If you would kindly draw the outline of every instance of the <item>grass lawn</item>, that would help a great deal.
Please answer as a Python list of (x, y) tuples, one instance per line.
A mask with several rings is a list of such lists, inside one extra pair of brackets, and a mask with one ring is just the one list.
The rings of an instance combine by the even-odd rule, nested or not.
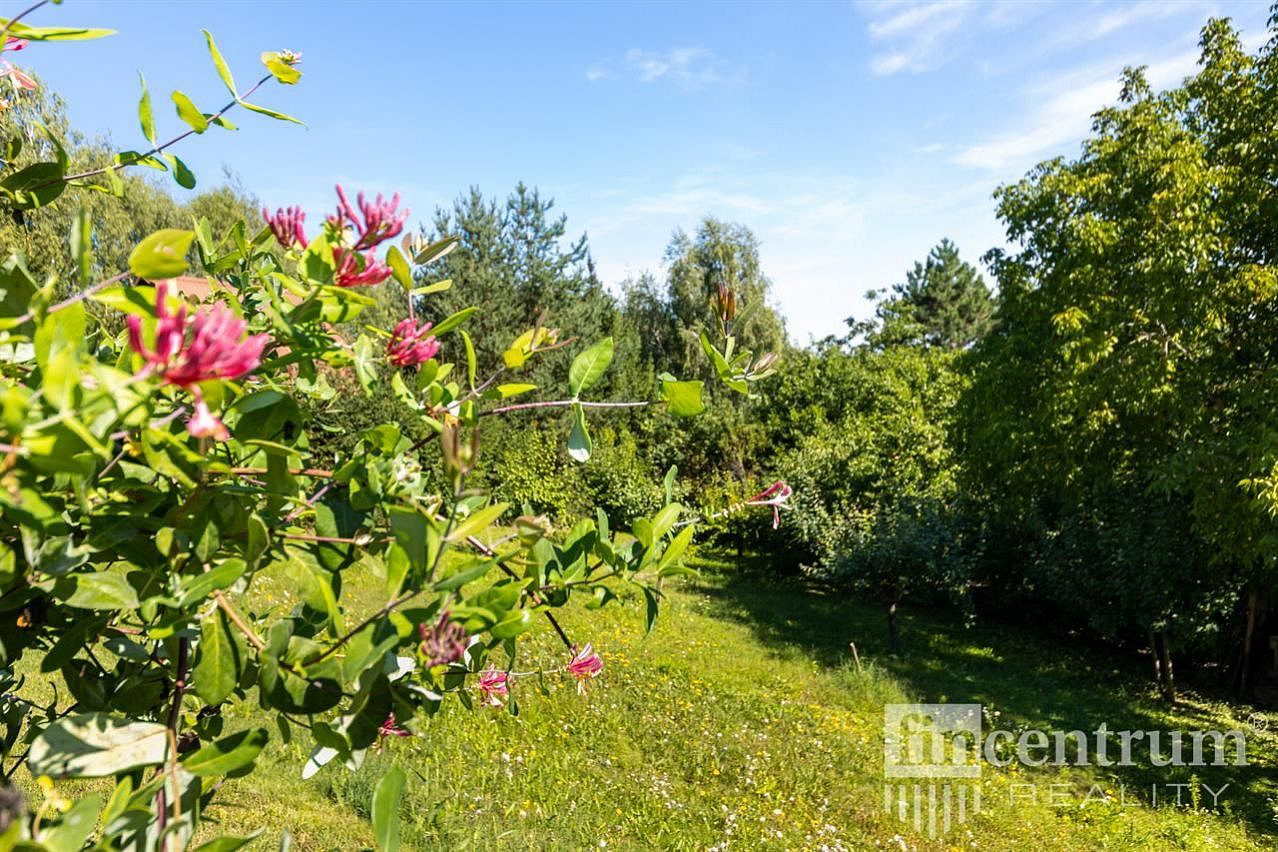
[[(294, 849), (354, 849), (370, 846), (369, 805), (376, 779), (394, 762), (409, 772), (401, 813), (405, 848), (938, 849), (1270, 849), (1278, 842), (1276, 760), (1278, 741), (1272, 732), (1248, 736), (1248, 767), (1206, 771), (1130, 769), (984, 769), (982, 811), (934, 842), (884, 810), (882, 724), (884, 703), (912, 701), (981, 702), (1000, 728), (1093, 729), (1103, 721), (1113, 729), (1248, 729), (1245, 711), (1191, 695), (1171, 711), (1157, 704), (1136, 661), (1069, 650), (1023, 633), (987, 626), (965, 629), (956, 619), (906, 614), (902, 624), (906, 656), (889, 658), (882, 647), (883, 617), (879, 609), (736, 569), (731, 563), (701, 559), (702, 577), (673, 587), (653, 634), (642, 636), (642, 606), (636, 601), (595, 614), (572, 609), (564, 619), (571, 636), (592, 640), (607, 666), (586, 697), (558, 679), (547, 696), (523, 680), (518, 689), (520, 715), (450, 703), (411, 738), (392, 739), (355, 774), (333, 766), (306, 782), (299, 775), (312, 744), (302, 729), (285, 745), (276, 734), (259, 773), (226, 783), (209, 814), (232, 834), (267, 828), (259, 847), (274, 849), (284, 828), (291, 832)], [(1229, 784), (1213, 810), (1211, 800), (1148, 807), (1150, 783)], [(548, 628), (539, 629), (519, 670), (562, 664), (562, 654)], [(266, 723), (251, 703), (228, 707), (229, 727)], [(1053, 784), (1069, 805), (1056, 808), (1046, 799)], [(852, 665), (849, 641), (858, 645), (864, 670)]]

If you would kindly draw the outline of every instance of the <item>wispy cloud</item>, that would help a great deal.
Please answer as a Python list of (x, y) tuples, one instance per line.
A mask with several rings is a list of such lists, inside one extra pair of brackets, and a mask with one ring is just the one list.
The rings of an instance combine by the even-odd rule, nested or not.
[[(1125, 62), (1116, 61), (1092, 66), (1069, 73), (1056, 75), (1051, 83), (1031, 86), (1024, 91), (1024, 100), (1040, 104), (1028, 112), (1018, 127), (1007, 130), (987, 140), (964, 148), (952, 158), (956, 164), (1000, 171), (1026, 165), (1028, 161), (1085, 135), (1096, 112), (1117, 100), (1120, 89), (1119, 74)], [(1198, 56), (1197, 50), (1189, 50), (1149, 63), (1145, 71), (1147, 80), (1156, 89), (1175, 85), (1194, 71)]]
[(963, 24), (975, 7), (973, 0), (934, 0), (930, 2), (912, 4), (874, 3), (861, 7), (870, 15), (869, 33), (872, 41), (884, 43), (884, 49), (871, 57), (870, 68), (876, 76), (887, 76), (902, 72), (920, 72), (936, 68), (949, 57), (953, 40), (948, 37)]
[[(744, 76), (740, 71), (734, 71), (716, 57), (713, 51), (704, 47), (690, 46), (673, 48), (663, 51), (656, 51), (634, 48), (626, 53), (619, 66), (629, 75), (643, 83), (655, 83), (659, 81), (674, 82), (689, 89), (712, 84), (740, 82)], [(593, 64), (586, 70), (586, 79), (592, 82), (616, 76), (610, 66), (602, 64)]]

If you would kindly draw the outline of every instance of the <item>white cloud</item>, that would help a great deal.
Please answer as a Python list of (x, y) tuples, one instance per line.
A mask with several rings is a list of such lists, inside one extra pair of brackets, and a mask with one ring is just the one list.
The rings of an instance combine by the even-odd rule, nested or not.
[(728, 73), (710, 49), (702, 47), (677, 47), (663, 52), (642, 50), (638, 48), (631, 49), (625, 56), (625, 65), (633, 71), (641, 82), (650, 83), (660, 80), (672, 80), (686, 86), (695, 86), (739, 80), (741, 75)]
[(762, 263), (774, 286), (774, 300), (787, 319), (790, 336), (798, 342), (844, 332), (845, 317), (866, 318), (871, 311), (863, 293), (893, 283), (942, 236), (952, 236), (973, 263), (998, 238), (985, 179), (946, 188), (931, 186), (908, 190), (900, 172), (863, 179), (848, 176), (771, 172), (762, 174), (719, 170), (681, 177), (659, 191), (632, 195), (622, 192), (613, 204), (597, 209), (586, 226), (602, 278), (611, 287), (646, 270), (662, 276), (661, 255), (673, 228), (694, 229), (705, 214), (747, 225), (759, 239)]
[[(1051, 83), (1029, 87), (1024, 93), (1026, 101), (1040, 104), (1030, 111), (1019, 127), (963, 149), (952, 158), (956, 164), (994, 170), (1006, 170), (1026, 165), (1028, 161), (1086, 135), (1093, 115), (1102, 108), (1116, 102), (1120, 91), (1119, 77), (1125, 62), (1115, 61), (1055, 76)], [(1190, 50), (1149, 63), (1146, 72), (1147, 81), (1156, 89), (1177, 85), (1183, 78), (1193, 73), (1198, 57), (1197, 50)]]
[(930, 70), (942, 64), (949, 56), (954, 41), (947, 37), (961, 26), (975, 7), (972, 0), (934, 0), (919, 4), (875, 4), (863, 7), (870, 15), (869, 33), (872, 40), (885, 43), (887, 49), (871, 57), (870, 68), (876, 76), (886, 76), (900, 72), (918, 72)]
[(585, 75), (587, 80), (592, 82), (612, 76), (608, 69), (600, 65), (591, 65), (586, 71)]

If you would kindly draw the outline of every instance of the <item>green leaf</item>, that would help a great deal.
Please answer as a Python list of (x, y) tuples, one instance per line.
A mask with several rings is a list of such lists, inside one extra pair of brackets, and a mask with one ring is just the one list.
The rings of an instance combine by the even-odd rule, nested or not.
[(129, 266), (132, 273), (139, 278), (152, 281), (171, 279), (181, 275), (187, 268), (186, 254), (195, 236), (194, 231), (177, 229), (162, 229), (143, 239), (129, 256)]
[(178, 116), (198, 134), (204, 133), (208, 129), (209, 122), (204, 113), (199, 110), (185, 93), (176, 90), (172, 92), (171, 97), (175, 104)]
[(462, 336), (467, 358), (467, 374), (470, 387), (474, 388), (477, 369), (477, 361), (475, 349), (473, 342), (469, 334), (462, 328), (458, 333)]
[(390, 267), (394, 278), (399, 283), (408, 291), (413, 291), (413, 280), (411, 270), (399, 247), (391, 246), (387, 254), (387, 263)]
[(20, 255), (11, 255), (0, 267), (0, 318), (11, 319), (22, 316), (30, 310), (32, 298), (36, 292), (36, 286)]
[(213, 35), (207, 30), (203, 30), (212, 59), (220, 77), (232, 95), (238, 99), (237, 89), (229, 69), (221, 53), (217, 47)]
[(294, 85), (300, 80), (302, 73), (295, 67), (285, 62), (278, 51), (267, 51), (260, 55), (261, 60), (266, 67), (277, 81), (286, 85)]
[(661, 386), (662, 397), (670, 414), (677, 417), (689, 417), (698, 415), (704, 411), (704, 404), (702, 400), (703, 381), (668, 381), (663, 379)]
[(215, 591), (229, 587), (244, 574), (247, 568), (245, 560), (237, 558), (231, 558), (197, 576), (183, 578), (183, 593), (180, 606), (186, 608), (203, 600)]
[(286, 114), (241, 100), (238, 103), (243, 107), (251, 111), (279, 120), (294, 123), (300, 125), (305, 126), (302, 121)]
[(519, 609), (512, 612), (492, 627), (490, 633), (495, 639), (512, 639), (525, 632), (532, 627), (532, 611), (528, 609)]
[(231, 627), (222, 611), (218, 609), (211, 615), (203, 619), (200, 626), (200, 640), (192, 681), (195, 692), (209, 705), (221, 704), (233, 691), (239, 679), (241, 663), (239, 649), (231, 633)]
[(398, 506), (390, 506), (387, 510), (391, 530), (396, 541), (403, 550), (414, 568), (421, 571), (426, 569), (427, 533), (428, 519), (420, 512), (408, 507)]
[(182, 160), (175, 155), (166, 152), (161, 155), (165, 160), (169, 162), (174, 179), (181, 186), (186, 189), (193, 189), (196, 184), (196, 177)]
[(54, 852), (80, 852), (96, 827), (101, 800), (98, 795), (92, 794), (78, 800), (73, 805), (56, 825), (42, 832), (39, 839), (44, 849)]
[(430, 244), (414, 257), (414, 264), (419, 265), (427, 265), (446, 256), (460, 245), (460, 237), (450, 236)]
[(436, 583), (433, 588), (437, 591), (452, 591), (460, 588), (465, 584), (481, 578), (486, 575), (495, 563), (491, 560), (483, 560), (468, 568), (463, 568)]
[(193, 852), (234, 852), (247, 846), (255, 840), (263, 833), (264, 829), (260, 829), (249, 836), (242, 837), (222, 836), (206, 842), (195, 848)]
[(266, 729), (256, 728), (236, 733), (201, 748), (180, 761), (182, 768), (198, 777), (220, 776), (232, 773), (250, 764), (255, 760), (269, 740), (269, 733)]
[(677, 534), (663, 553), (658, 563), (658, 571), (660, 572), (671, 566), (675, 565), (679, 561), (691, 542), (694, 532), (694, 526), (689, 524)]
[(5, 177), (0, 183), (0, 187), (14, 193), (14, 205), (20, 209), (38, 208), (45, 205), (56, 199), (68, 186), (65, 180), (65, 168), (60, 162), (39, 162), (28, 166)]
[(534, 390), (538, 387), (534, 384), (528, 383), (509, 383), (497, 385), (497, 390), (503, 399), (514, 397)]
[(460, 310), (446, 318), (432, 328), (432, 333), (437, 337), (459, 326), (479, 309), (472, 306)]
[(33, 776), (47, 775), (51, 777), (102, 777), (115, 775), (132, 769), (160, 764), (165, 760), (167, 749), (167, 728), (159, 723), (137, 721), (101, 713), (87, 713), (68, 716), (49, 725), (32, 743), (28, 757), (28, 767)]
[(451, 279), (444, 279), (420, 287), (416, 287), (411, 290), (411, 295), (426, 295), (445, 291), (450, 289), (453, 283)]
[(41, 370), (41, 385), (50, 402), (69, 414), (74, 400), (74, 392), (79, 384), (82, 357), (86, 341), (87, 318), (83, 304), (78, 302), (57, 313), (49, 315), (36, 331), (33, 340), (35, 357)]
[(592, 453), (593, 447), (586, 425), (583, 407), (579, 404), (573, 404), (573, 426), (568, 439), (568, 448), (569, 456), (575, 461), (582, 463), (588, 461)]
[(98, 573), (70, 575), (67, 579), (74, 584), (74, 591), (64, 600), (67, 605), (83, 609), (108, 610), (136, 609), (139, 605), (136, 592), (123, 575), (108, 571)]
[(113, 287), (101, 290), (89, 295), (89, 299), (124, 313), (144, 317), (155, 317), (155, 288), (145, 285), (135, 285), (127, 287)]
[(574, 397), (596, 384), (602, 377), (613, 359), (614, 343), (612, 338), (608, 337), (590, 347), (575, 357), (571, 365), (569, 375), (569, 388)]
[(683, 510), (682, 506), (676, 503), (672, 503), (663, 507), (654, 517), (652, 523), (652, 541), (656, 542), (663, 538), (672, 529), (674, 524)]
[(93, 262), (92, 231), (92, 223), (87, 208), (81, 207), (77, 211), (72, 223), (68, 240), (72, 256), (76, 263), (81, 284), (87, 285), (92, 274)]
[(497, 520), (510, 505), (506, 503), (499, 503), (474, 512), (454, 527), (447, 536), (445, 540), (450, 543), (456, 543), (464, 540), (469, 536), (481, 531)]
[(398, 767), (391, 767), (380, 780), (375, 789), (372, 806), (372, 818), (376, 848), (381, 852), (396, 852), (399, 848), (399, 834), (398, 815), (399, 801), (406, 779), (404, 771)]
[(139, 71), (139, 75), (142, 91), (138, 109), (140, 125), (145, 138), (154, 145), (156, 140), (153, 111), (144, 75)]
[(116, 30), (96, 28), (68, 27), (33, 27), (19, 22), (11, 23), (6, 19), (0, 19), (0, 27), (8, 23), (8, 35), (33, 41), (63, 41), (96, 39), (115, 34)]

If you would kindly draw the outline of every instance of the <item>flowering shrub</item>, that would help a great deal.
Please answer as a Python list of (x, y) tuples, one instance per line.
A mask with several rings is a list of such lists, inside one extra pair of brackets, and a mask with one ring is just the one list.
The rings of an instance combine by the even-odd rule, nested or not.
[[(275, 716), (283, 737), (301, 725), (314, 741), (305, 777), (337, 762), (354, 769), (387, 738), (410, 736), (449, 698), (517, 713), (520, 677), (553, 675), (585, 684), (603, 674), (600, 654), (568, 637), (553, 614), (576, 599), (596, 608), (616, 599), (617, 583), (637, 588), (655, 619), (662, 579), (680, 575), (697, 521), (672, 499), (675, 471), (666, 476), (661, 509), (615, 531), (606, 513), (561, 532), (539, 517), (519, 516), (474, 487), (484, 418), (543, 408), (570, 409), (567, 454), (582, 463), (593, 454), (587, 413), (618, 406), (662, 405), (676, 418), (700, 413), (702, 384), (663, 375), (651, 399), (609, 404), (587, 398), (613, 360), (611, 338), (581, 348), (572, 361), (566, 394), (519, 381), (520, 370), (541, 353), (578, 344), (540, 322), (512, 331), (503, 362), (484, 376), (466, 327), (473, 306), (432, 325), (416, 321), (414, 303), (449, 285), (428, 282), (428, 267), (455, 245), (401, 236), (409, 214), (398, 198), (349, 198), (339, 186), (337, 209), (311, 237), (300, 208), (279, 209), (257, 235), (240, 224), (218, 235), (204, 222), (147, 236), (133, 251), (128, 267), (57, 302), (52, 281), (39, 283), (16, 253), (0, 267), (0, 509), (0, 665), (6, 668), (0, 707), (0, 754), (9, 777), (21, 767), (43, 780), (47, 799), (9, 816), (0, 843), (7, 848), (184, 848), (225, 778), (247, 774), (272, 735), (264, 728), (225, 734), (221, 707), (231, 696), (252, 697)], [(138, 110), (148, 150), (72, 175), (54, 139), (55, 159), (0, 173), (0, 201), (12, 212), (43, 206), (72, 184), (116, 191), (118, 171), (140, 163), (167, 169), (185, 186), (191, 175), (169, 147), (219, 125), (234, 106), (289, 122), (291, 117), (245, 100), (268, 82), (297, 84), (299, 55), (284, 51), (262, 54), (268, 75), (241, 94), (211, 35), (206, 37), (214, 65), (234, 98), (218, 112), (204, 113), (179, 91), (171, 97), (188, 131), (158, 143), (149, 93)], [(393, 422), (367, 430), (354, 451), (330, 467), (315, 466), (299, 399), (319, 395), (318, 370), (351, 371), (367, 392), (380, 379), (379, 360), (393, 365), (392, 391), (429, 429), (429, 437), (412, 443)], [(389, 331), (369, 328), (349, 342), (334, 330), (373, 303), (362, 287), (406, 287), (410, 314)], [(547, 619), (566, 646), (561, 669), (512, 672), (518, 642), (539, 618)], [(744, 393), (772, 362), (735, 351), (727, 313), (720, 341), (701, 340), (726, 383)], [(383, 584), (384, 604), (371, 613), (352, 613), (343, 600), (343, 575), (356, 565)], [(10, 669), (29, 650), (67, 690), (43, 705)], [(395, 846), (394, 800), (405, 778), (396, 768), (381, 781), (373, 812), (379, 846)], [(0, 32), (37, 43), (105, 35), (106, 31), (42, 27), (8, 19)], [(50, 781), (63, 778), (113, 778), (111, 794), (66, 799)], [(68, 240), (84, 280), (92, 268), (92, 223), (81, 216)], [(127, 318), (119, 335), (90, 325), (84, 304), (90, 300)], [(169, 281), (193, 270), (211, 283), (203, 304), (193, 304)], [(285, 583), (297, 605), (283, 612), (262, 596), (258, 579), (268, 576)], [(741, 504), (776, 507), (789, 492), (775, 487)], [(225, 838), (203, 848), (237, 849), (248, 839)], [(30, 78), (5, 63), (5, 74), (21, 89)], [(731, 312), (731, 292), (717, 295)]]

